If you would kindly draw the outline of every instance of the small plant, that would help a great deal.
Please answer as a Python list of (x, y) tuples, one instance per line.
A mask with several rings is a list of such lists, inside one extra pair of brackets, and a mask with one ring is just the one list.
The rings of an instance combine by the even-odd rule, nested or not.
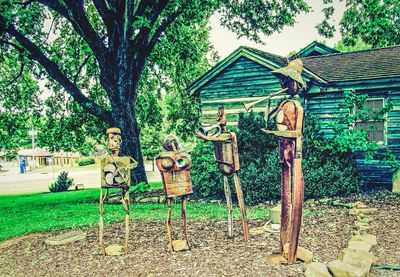
[(70, 187), (74, 185), (74, 182), (72, 178), (68, 178), (68, 172), (61, 172), (56, 181), (52, 184), (49, 187), (50, 192), (58, 192), (67, 191)]
[(83, 158), (85, 159), (81, 159), (78, 163), (79, 166), (84, 166), (92, 164), (95, 164), (95, 160), (92, 158)]
[(150, 184), (144, 182), (140, 182), (140, 183), (132, 187), (131, 192), (133, 194), (138, 194), (146, 192), (150, 190)]

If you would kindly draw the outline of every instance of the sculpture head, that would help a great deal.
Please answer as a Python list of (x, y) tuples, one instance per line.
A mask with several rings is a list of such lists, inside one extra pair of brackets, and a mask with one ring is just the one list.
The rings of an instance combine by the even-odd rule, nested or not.
[(178, 140), (176, 136), (170, 134), (165, 137), (163, 141), (163, 148), (168, 151), (179, 151), (180, 149), (180, 145)]
[(287, 93), (292, 96), (296, 95), (300, 89), (306, 89), (306, 85), (304, 81), (301, 76), (301, 74), (303, 70), (303, 63), (300, 59), (296, 59), (291, 61), (290, 61), (288, 65), (285, 67), (272, 71), (272, 72), (277, 74), (280, 80), (281, 87), (284, 88), (288, 88)]
[(122, 141), (121, 134), (121, 130), (118, 128), (115, 127), (107, 129), (106, 133), (108, 137), (108, 149), (112, 151), (114, 155), (118, 155), (119, 151), (121, 147)]

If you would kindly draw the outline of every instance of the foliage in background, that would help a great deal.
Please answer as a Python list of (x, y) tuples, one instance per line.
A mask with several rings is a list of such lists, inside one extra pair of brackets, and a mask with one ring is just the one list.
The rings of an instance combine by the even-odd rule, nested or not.
[(52, 192), (60, 192), (67, 191), (70, 187), (74, 185), (74, 182), (72, 178), (68, 178), (68, 172), (63, 172), (65, 171), (61, 172), (57, 178), (56, 181), (49, 186), (49, 191)]
[[(279, 161), (277, 137), (264, 134), (260, 129), (265, 127), (263, 115), (258, 113), (251, 113), (247, 114), (240, 114), (237, 133), (241, 168), (239, 175), (247, 204), (254, 204), (280, 198), (281, 183), (280, 185), (281, 167)], [(334, 151), (328, 151), (324, 147), (328, 142), (320, 135), (318, 121), (313, 117), (306, 115), (303, 148), (303, 170), (305, 185), (305, 198), (319, 198), (359, 191), (360, 187), (355, 162), (351, 155), (339, 154)], [(200, 142), (192, 153), (193, 164), (192, 175), (194, 186), (195, 196), (223, 198), (223, 189), (222, 176), (216, 169), (216, 163), (213, 158), (213, 146), (210, 142), (204, 147), (205, 143)], [(268, 124), (269, 129), (274, 128), (274, 124), (271, 120)], [(232, 188), (232, 192), (236, 191)]]
[(82, 158), (84, 159), (80, 159), (78, 163), (79, 166), (84, 166), (88, 165), (95, 164), (95, 160), (92, 158)]
[[(400, 24), (400, 6), (398, 0), (387, 0), (383, 1), (375, 0), (340, 0), (346, 2), (346, 9), (340, 22), (340, 31), (344, 45), (353, 46), (357, 44), (360, 40), (374, 48), (392, 46), (400, 44), (399, 28)], [(325, 17), (322, 23), (316, 26), (319, 33), (328, 38), (332, 38), (336, 30), (332, 22), (332, 17), (334, 10), (333, 0), (323, 0), (325, 6), (323, 10)]]

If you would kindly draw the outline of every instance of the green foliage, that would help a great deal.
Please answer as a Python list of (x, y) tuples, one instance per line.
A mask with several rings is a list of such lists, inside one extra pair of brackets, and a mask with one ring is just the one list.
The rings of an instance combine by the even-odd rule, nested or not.
[(79, 166), (84, 166), (88, 165), (95, 164), (95, 160), (92, 158), (82, 158), (84, 159), (80, 159), (78, 163)]
[[(248, 114), (240, 114), (237, 133), (241, 168), (239, 175), (247, 204), (254, 204), (280, 198), (281, 184), (281, 167), (277, 148), (278, 138), (272, 135), (266, 135), (260, 129), (266, 125), (262, 114), (252, 112)], [(359, 191), (358, 173), (355, 166), (355, 162), (351, 155), (339, 154), (335, 151), (329, 151), (325, 146), (328, 142), (320, 135), (318, 122), (316, 118), (306, 115), (303, 145), (303, 172), (305, 184), (305, 198), (319, 198)], [(192, 177), (194, 185), (195, 197), (223, 197), (223, 184), (221, 174), (217, 171), (213, 155), (213, 144), (200, 142), (192, 154), (193, 162)], [(271, 120), (268, 124), (268, 129), (273, 129), (274, 125)]]
[(199, 141), (195, 148), (191, 153), (192, 162), (192, 166), (191, 173), (193, 185), (193, 196), (196, 198), (202, 198), (213, 197), (222, 198), (224, 194), (223, 187), (223, 175), (217, 170), (217, 166), (215, 161), (213, 157), (213, 144), (209, 143), (199, 140)]
[[(346, 9), (340, 22), (340, 29), (343, 44), (347, 46), (356, 46), (360, 41), (375, 48), (380, 47), (394, 46), (400, 44), (399, 28), (400, 22), (400, 6), (398, 0), (373, 1), (369, 0), (341, 0), (346, 2)], [(325, 18), (322, 23), (317, 26), (319, 33), (324, 36), (330, 38), (334, 36), (335, 28), (332, 23), (332, 14), (331, 12), (334, 8), (331, 1), (326, 1), (327, 6), (323, 10), (325, 13)]]
[(50, 192), (60, 192), (67, 191), (70, 187), (74, 185), (74, 182), (72, 178), (68, 178), (68, 172), (61, 172), (57, 178), (57, 180), (52, 184), (49, 187)]
[(143, 193), (149, 191), (150, 189), (151, 188), (149, 183), (141, 182), (136, 185), (132, 187), (130, 192), (134, 195), (135, 194)]

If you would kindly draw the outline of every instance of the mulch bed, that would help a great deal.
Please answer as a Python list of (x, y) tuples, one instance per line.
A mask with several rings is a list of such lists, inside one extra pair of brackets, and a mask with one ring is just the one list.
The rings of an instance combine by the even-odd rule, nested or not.
[[(103, 256), (99, 253), (98, 240), (98, 228), (94, 227), (82, 229), (88, 233), (86, 241), (60, 246), (48, 246), (43, 241), (50, 236), (61, 233), (61, 231), (43, 233), (23, 239), (17, 240), (6, 248), (0, 250), (0, 276), (302, 276), (305, 269), (303, 262), (292, 265), (268, 265), (265, 260), (267, 254), (279, 248), (279, 233), (265, 233), (251, 236), (250, 242), (246, 243), (242, 241), (240, 221), (236, 220), (234, 228), (235, 236), (232, 240), (226, 237), (226, 221), (189, 221), (189, 231), (192, 247), (190, 251), (169, 254), (167, 250), (167, 240), (164, 222), (135, 222), (131, 224), (130, 243), (130, 253), (125, 256)], [(319, 211), (318, 215), (304, 216), (300, 245), (314, 252), (314, 261), (327, 262), (334, 260), (341, 249), (345, 247), (354, 227), (355, 217), (349, 216), (346, 208), (334, 207), (325, 205), (319, 206), (306, 204), (305, 209)], [(390, 196), (366, 197), (362, 196), (354, 199), (347, 199), (343, 201), (352, 201), (361, 200), (369, 206), (379, 208), (378, 212), (373, 216), (375, 220), (371, 223), (372, 229), (368, 232), (377, 236), (378, 244), (371, 250), (378, 257), (378, 264), (400, 264), (400, 197)], [(123, 224), (105, 225), (105, 243), (123, 243)], [(373, 269), (372, 276), (400, 276), (399, 272), (391, 272)], [(180, 222), (172, 222), (176, 232), (175, 239), (183, 238)], [(266, 220), (250, 220), (250, 228), (262, 226)]]

